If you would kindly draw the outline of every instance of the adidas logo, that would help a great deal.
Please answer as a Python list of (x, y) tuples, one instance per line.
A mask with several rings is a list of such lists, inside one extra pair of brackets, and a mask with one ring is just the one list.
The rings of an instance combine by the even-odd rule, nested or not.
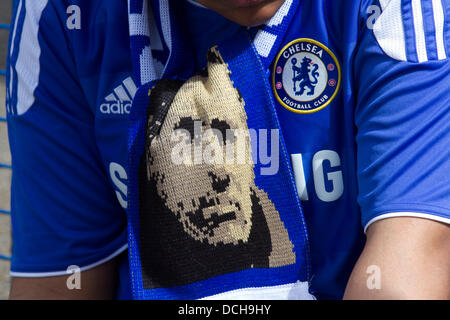
[(102, 114), (106, 114), (121, 115), (130, 114), (132, 101), (136, 93), (137, 88), (132, 78), (128, 76), (122, 83), (122, 84), (115, 88), (113, 93), (109, 94), (105, 99), (107, 102), (100, 105), (100, 111)]

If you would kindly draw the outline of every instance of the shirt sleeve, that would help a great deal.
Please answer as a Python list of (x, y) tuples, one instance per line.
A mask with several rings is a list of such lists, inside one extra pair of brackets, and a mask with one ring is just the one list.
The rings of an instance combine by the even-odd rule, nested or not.
[(85, 270), (105, 262), (126, 249), (126, 216), (115, 195), (97, 147), (94, 115), (88, 104), (79, 83), (65, 23), (67, 16), (64, 1), (25, 0), (18, 2), (10, 39), (7, 81), (7, 99), (8, 125), (13, 169), (11, 206), (12, 210), (12, 232), (13, 238), (11, 275), (25, 277), (63, 275), (71, 264)]
[(367, 15), (369, 5), (380, 5), (383, 11), (374, 24), (362, 23), (359, 47), (355, 57), (354, 72), (357, 100), (355, 119), (357, 130), (357, 151), (359, 194), (359, 201), (362, 211), (362, 222), (365, 227), (377, 219), (395, 216), (416, 216), (450, 223), (450, 75), (449, 48), (450, 40), (449, 20), (450, 0), (388, 0), (384, 1), (364, 1), (369, 4), (362, 7), (361, 15)]

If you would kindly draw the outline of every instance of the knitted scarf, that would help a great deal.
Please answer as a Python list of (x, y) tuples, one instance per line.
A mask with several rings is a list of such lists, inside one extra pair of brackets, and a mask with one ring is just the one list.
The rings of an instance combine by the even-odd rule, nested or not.
[(310, 263), (307, 230), (283, 137), (280, 128), (266, 71), (279, 48), (285, 32), (298, 5), (298, 1), (287, 0), (274, 17), (264, 25), (252, 32), (245, 28), (239, 34), (216, 45), (207, 52), (207, 66), (197, 73), (192, 69), (193, 53), (177, 17), (177, 2), (166, 0), (129, 0), (129, 21), (132, 55), (136, 82), (139, 86), (132, 108), (129, 133), (129, 181), (128, 202), (129, 252), (133, 294), (136, 299), (310, 299), (308, 288)]

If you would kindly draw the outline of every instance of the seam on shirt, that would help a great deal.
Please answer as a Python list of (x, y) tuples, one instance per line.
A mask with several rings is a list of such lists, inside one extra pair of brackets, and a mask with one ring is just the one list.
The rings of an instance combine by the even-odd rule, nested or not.
[[(18, 272), (10, 271), (10, 276), (13, 277), (34, 278), (49, 277), (53, 277), (66, 275), (70, 274), (65, 269), (64, 271), (44, 272), (39, 272), (35, 273), (31, 272)], [(109, 261), (113, 259), (128, 249), (128, 244), (124, 245), (105, 258), (93, 263), (86, 266), (80, 267), (80, 272), (86, 271), (92, 269)]]
[(434, 214), (428, 213), (414, 212), (410, 211), (412, 212), (391, 212), (379, 215), (373, 218), (368, 222), (366, 224), (364, 227), (364, 233), (366, 234), (368, 227), (374, 223), (378, 221), (390, 218), (399, 217), (411, 217), (422, 218), (431, 220), (441, 222), (448, 224), (450, 224), (450, 218), (446, 218), (441, 215)]

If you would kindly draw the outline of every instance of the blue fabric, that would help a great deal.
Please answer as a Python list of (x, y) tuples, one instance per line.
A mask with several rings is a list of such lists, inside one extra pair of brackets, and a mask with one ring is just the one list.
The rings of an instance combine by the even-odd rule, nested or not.
[(414, 62), (418, 62), (418, 58), (417, 53), (415, 46), (416, 40), (416, 35), (413, 28), (410, 27), (414, 25), (412, 3), (411, 1), (403, 1), (402, 4), (402, 13), (404, 26), (405, 34), (406, 49), (407, 59)]
[[(430, 109), (427, 96), (418, 90), (409, 90), (419, 70), (430, 70), (422, 89), (436, 93), (436, 97), (433, 102), (438, 114), (444, 122), (447, 102), (444, 90), (445, 76), (448, 68), (448, 60), (427, 62), (417, 65), (417, 50), (415, 46), (414, 25), (410, 1), (404, 1), (401, 7), (405, 39), (406, 56), (411, 62), (398, 61), (386, 55), (380, 47), (371, 29), (367, 28), (367, 7), (380, 4), (376, 1), (362, 1), (360, 6), (352, 2), (320, 1), (300, 1), (296, 14), (282, 38), (281, 47), (300, 38), (312, 39), (326, 47), (336, 56), (341, 72), (342, 81), (340, 90), (334, 100), (323, 110), (307, 114), (297, 114), (276, 103), (277, 112), (288, 152), (301, 158), (306, 184), (302, 205), (306, 216), (310, 238), (312, 265), (311, 290), (320, 298), (341, 298), (347, 280), (364, 244), (363, 228), (372, 219), (382, 214), (401, 211), (423, 213), (440, 218), (448, 218), (448, 187), (440, 184), (434, 189), (433, 177), (448, 171), (447, 153), (440, 153), (444, 148), (438, 145), (449, 140), (441, 135), (436, 139), (430, 125), (436, 121), (432, 117), (426, 122), (430, 138), (421, 139), (425, 147), (435, 150), (441, 156), (437, 157), (430, 152), (413, 152), (414, 148), (394, 148), (400, 139), (399, 132), (414, 132), (422, 113), (417, 111), (423, 106)], [(425, 163), (409, 167), (408, 159), (433, 159), (435, 164), (428, 172), (427, 179), (420, 173)], [(408, 102), (408, 108), (398, 109), (403, 100)], [(405, 81), (396, 81), (398, 74), (404, 74)], [(386, 119), (383, 115), (395, 116), (399, 112), (399, 118)], [(379, 90), (384, 87), (389, 95), (385, 96)], [(259, 32), (250, 30), (253, 39)], [(412, 121), (399, 121), (403, 116)], [(439, 129), (439, 133), (444, 134), (448, 129)], [(398, 162), (404, 163), (406, 167), (400, 167)], [(434, 40), (427, 38), (427, 44)], [(298, 160), (292, 165), (299, 166)], [(442, 122), (442, 128), (448, 127)]]
[(449, 218), (449, 195), (450, 187), (443, 175), (450, 170), (448, 143), (450, 139), (449, 124), (450, 116), (448, 111), (450, 99), (450, 92), (446, 88), (450, 80), (450, 65), (449, 60), (432, 61), (420, 64), (404, 62), (400, 63), (386, 57), (380, 49), (374, 46), (372, 36), (368, 34), (361, 43), (361, 49), (354, 59), (360, 76), (356, 78), (358, 103), (355, 115), (355, 124), (359, 128), (356, 136), (358, 159), (359, 202), (362, 212), (362, 224), (366, 225), (370, 220), (382, 214), (400, 212), (416, 212), (429, 214), (442, 218)]
[[(129, 175), (127, 149), (128, 120), (134, 88), (164, 76), (186, 78), (204, 65), (204, 47), (242, 31), (239, 27), (220, 18), (208, 34), (194, 38), (195, 50), (183, 36), (201, 29), (201, 23), (185, 29), (174, 12), (170, 11), (171, 38), (163, 32), (166, 20), (159, 13), (164, 11), (163, 1), (151, 1), (160, 42), (151, 44), (148, 36), (132, 34), (130, 39), (128, 9), (125, 1), (50, 0), (42, 14), (38, 29), (40, 73), (37, 86), (33, 92), (34, 101), (26, 113), (18, 115), (17, 106), (20, 99), (19, 78), (25, 79), (23, 71), (17, 69), (17, 62), (26, 51), (22, 42), (27, 11), (23, 4), (11, 36), (7, 80), (8, 127), (14, 168), (12, 186), (13, 272), (34, 273), (63, 272), (71, 265), (87, 266), (108, 257), (127, 243), (126, 216)], [(402, 0), (402, 13), (407, 61), (397, 61), (386, 54), (367, 25), (367, 8), (380, 3), (376, 0), (302, 0), (293, 2), (299, 7), (292, 14), (289, 27), (277, 40), (276, 50), (260, 62), (272, 74), (274, 59), (289, 42), (304, 38), (313, 39), (328, 48), (337, 57), (342, 73), (341, 88), (333, 101), (322, 110), (307, 114), (294, 113), (273, 99), (287, 154), (297, 156), (291, 165), (305, 177), (306, 184), (301, 203), (309, 234), (311, 265), (311, 290), (318, 298), (341, 299), (349, 275), (364, 245), (363, 227), (372, 219), (390, 212), (416, 212), (449, 220), (449, 184), (447, 180), (449, 150), (449, 59), (438, 60), (433, 18), (430, 14), (430, 1), (422, 1), (428, 61), (418, 64), (411, 1)], [(69, 30), (66, 26), (67, 7), (75, 3), (82, 9), (82, 29)], [(141, 60), (156, 66), (154, 76), (142, 81)], [(143, 14), (143, 0), (130, 0), (130, 14)], [(444, 42), (447, 58), (450, 53), (450, 31), (445, 23)], [(261, 30), (278, 32), (270, 26), (248, 30), (253, 40)], [(450, 16), (449, 0), (441, 0), (446, 22)], [(118, 297), (127, 298), (128, 279), (124, 280)], [(204, 8), (190, 12), (185, 17), (206, 15)], [(267, 91), (267, 83), (253, 79), (254, 85)], [(121, 261), (121, 281), (125, 278), (127, 262)], [(223, 25), (230, 26), (215, 39), (215, 31)], [(266, 97), (264, 105), (271, 106), (271, 97)], [(34, 2), (27, 1), (32, 11)], [(145, 295), (138, 290), (134, 296)], [(247, 74), (240, 74), (240, 82)]]
[(183, 5), (179, 8), (183, 11), (183, 23), (186, 27), (187, 31), (186, 35), (189, 37), (194, 53), (194, 58), (196, 62), (195, 66), (195, 70), (200, 70), (206, 66), (206, 53), (211, 47), (241, 31), (242, 27), (228, 20), (219, 14), (206, 8), (196, 6), (187, 1), (183, 1)]
[[(66, 16), (67, 5), (63, 2), (52, 1), (44, 8), (39, 25), (38, 48), (24, 49), (20, 40), (30, 35), (23, 34), (26, 17), (25, 6), (22, 4), (15, 37), (11, 39), (14, 44), (14, 53), (9, 57), (8, 68), (12, 68), (14, 74), (8, 74), (7, 84), (12, 84), (13, 90), (8, 93), (8, 126), (14, 174), (12, 180), (12, 228), (13, 238), (11, 272), (31, 274), (42, 273), (55, 273), (64, 274), (69, 265), (84, 267), (94, 264), (111, 255), (127, 244), (126, 216), (117, 198), (125, 196), (121, 193), (121, 187), (126, 176), (126, 139), (120, 137), (126, 136), (126, 114), (116, 115), (105, 115), (100, 112), (100, 104), (105, 103), (104, 98), (130, 74), (131, 60), (112, 55), (100, 65), (102, 51), (110, 52), (119, 51), (129, 55), (128, 31), (120, 26), (128, 24), (125, 14), (118, 19), (113, 13), (127, 10), (126, 4), (118, 6), (85, 3), (85, 19), (102, 26), (100, 31), (71, 34), (61, 24), (59, 16)], [(34, 91), (34, 102), (25, 114), (18, 114), (17, 103), (22, 91), (17, 90), (19, 75), (23, 80), (27, 75), (19, 72), (16, 68), (20, 55), (31, 54), (37, 49), (41, 49), (39, 61), (33, 61), (28, 55), (29, 62), (39, 64), (40, 72), (37, 87)], [(105, 34), (114, 34), (114, 38), (104, 37)], [(105, 14), (97, 16), (97, 11)], [(29, 10), (35, 9), (30, 5)]]
[(438, 60), (437, 46), (437, 42), (435, 20), (434, 16), (433, 5), (431, 1), (427, 1), (422, 3), (422, 11), (424, 23), (424, 29), (426, 45), (427, 53), (428, 57), (432, 60)]

